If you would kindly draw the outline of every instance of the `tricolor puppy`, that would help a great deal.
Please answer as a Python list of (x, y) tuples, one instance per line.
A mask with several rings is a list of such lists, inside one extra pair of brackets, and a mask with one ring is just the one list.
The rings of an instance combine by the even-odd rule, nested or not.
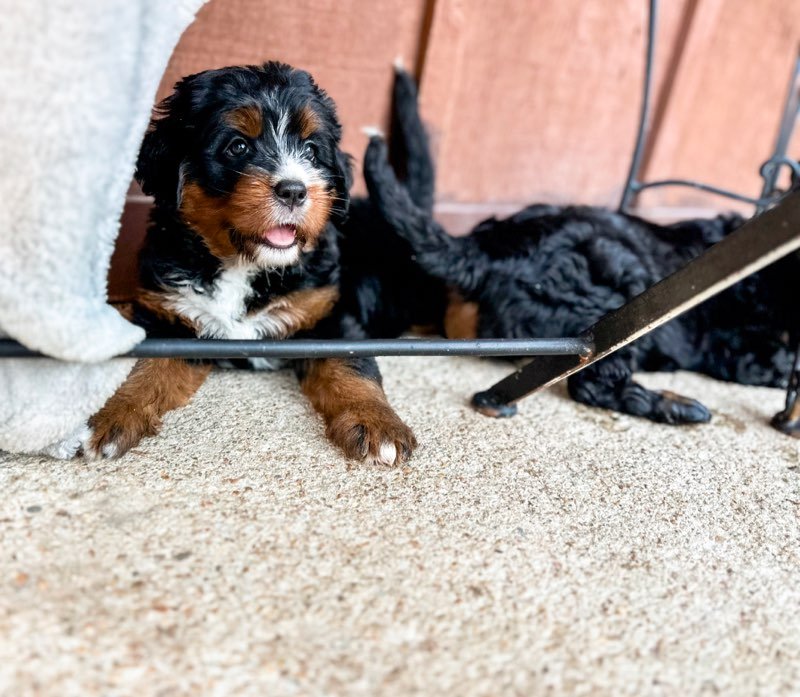
[[(262, 65), (212, 70), (187, 77), (177, 84), (174, 93), (162, 102), (144, 140), (138, 161), (137, 179), (156, 202), (140, 263), (141, 283), (134, 316), (152, 335), (239, 339), (280, 339), (292, 336), (359, 338), (365, 334), (357, 319), (338, 298), (358, 295), (348, 286), (338, 239), (346, 232), (351, 174), (349, 159), (340, 149), (341, 130), (333, 102), (306, 72), (273, 62)], [(380, 373), (374, 359), (318, 359), (292, 362), (304, 392), (325, 421), (328, 437), (350, 457), (388, 464), (403, 462), (417, 444), (412, 433), (391, 408), (382, 389)], [(210, 365), (171, 359), (141, 360), (125, 383), (89, 424), (93, 432), (86, 448), (90, 455), (120, 456), (146, 436), (157, 434), (163, 414), (185, 404), (206, 378)], [(276, 367), (269, 361), (253, 361), (253, 367)]]

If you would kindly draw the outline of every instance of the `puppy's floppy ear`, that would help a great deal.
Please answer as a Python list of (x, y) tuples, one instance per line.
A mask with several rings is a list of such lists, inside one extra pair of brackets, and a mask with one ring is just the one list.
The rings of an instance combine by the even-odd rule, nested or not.
[(166, 116), (159, 119), (153, 118), (143, 140), (137, 162), (135, 177), (145, 193), (152, 196), (160, 203), (165, 203), (171, 200), (177, 200), (177, 190), (178, 182), (177, 171), (180, 161), (178, 153), (177, 130), (170, 121), (170, 117)]
[(334, 173), (335, 191), (337, 197), (331, 210), (331, 218), (334, 223), (343, 223), (347, 218), (350, 202), (350, 189), (353, 183), (352, 164), (352, 158), (347, 154), (337, 149), (335, 157)]
[(158, 103), (142, 143), (137, 161), (135, 177), (146, 194), (151, 195), (161, 204), (175, 204), (178, 198), (179, 170), (187, 151), (189, 119), (193, 86), (199, 75), (191, 75), (176, 84), (174, 93)]

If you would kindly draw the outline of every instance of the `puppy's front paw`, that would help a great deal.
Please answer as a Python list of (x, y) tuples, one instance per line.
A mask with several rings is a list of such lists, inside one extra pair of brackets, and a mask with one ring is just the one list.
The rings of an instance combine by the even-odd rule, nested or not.
[(399, 465), (408, 459), (418, 444), (410, 428), (387, 405), (379, 404), (366, 404), (357, 409), (351, 409), (340, 414), (328, 424), (327, 433), (330, 440), (344, 451), (349, 458), (363, 460), (372, 464)]
[(711, 420), (711, 413), (703, 404), (694, 399), (665, 390), (659, 393), (660, 399), (656, 402), (655, 409), (656, 419), (669, 424), (684, 424), (705, 423)]
[(137, 445), (143, 437), (157, 434), (160, 425), (139, 414), (132, 412), (123, 412), (109, 413), (101, 410), (90, 422), (92, 432), (84, 449), (87, 457), (92, 458), (115, 458), (120, 457)]

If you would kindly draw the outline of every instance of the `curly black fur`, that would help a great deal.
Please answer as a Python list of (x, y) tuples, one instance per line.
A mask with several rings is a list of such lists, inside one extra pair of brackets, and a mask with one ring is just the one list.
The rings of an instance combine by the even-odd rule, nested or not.
[[(397, 181), (386, 159), (386, 146), (377, 136), (369, 143), (364, 169), (371, 197), (397, 236), (409, 244), (417, 266), (440, 283), (441, 296), (450, 288), (478, 307), (477, 337), (506, 338), (577, 336), (605, 315), (677, 269), (738, 227), (743, 219), (734, 215), (685, 221), (664, 227), (633, 216), (592, 207), (533, 205), (504, 220), (490, 219), (481, 223), (465, 238), (452, 238), (433, 220), (429, 210), (420, 210)], [(569, 393), (577, 401), (672, 424), (708, 421), (711, 413), (697, 401), (644, 388), (633, 380), (634, 371), (690, 370), (745, 384), (784, 386), (791, 361), (786, 333), (791, 317), (784, 291), (794, 270), (790, 263), (777, 264), (568, 379)]]

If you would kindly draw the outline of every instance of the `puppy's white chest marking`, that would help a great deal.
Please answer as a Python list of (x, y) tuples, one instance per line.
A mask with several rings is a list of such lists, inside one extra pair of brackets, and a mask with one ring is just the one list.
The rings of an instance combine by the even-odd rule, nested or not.
[(168, 290), (165, 305), (187, 320), (194, 327), (199, 337), (204, 338), (251, 340), (265, 338), (276, 338), (285, 335), (284, 323), (278, 318), (272, 318), (267, 310), (248, 315), (247, 302), (252, 293), (252, 281), (261, 268), (252, 264), (235, 263), (223, 269), (209, 289), (198, 289), (188, 286)]

